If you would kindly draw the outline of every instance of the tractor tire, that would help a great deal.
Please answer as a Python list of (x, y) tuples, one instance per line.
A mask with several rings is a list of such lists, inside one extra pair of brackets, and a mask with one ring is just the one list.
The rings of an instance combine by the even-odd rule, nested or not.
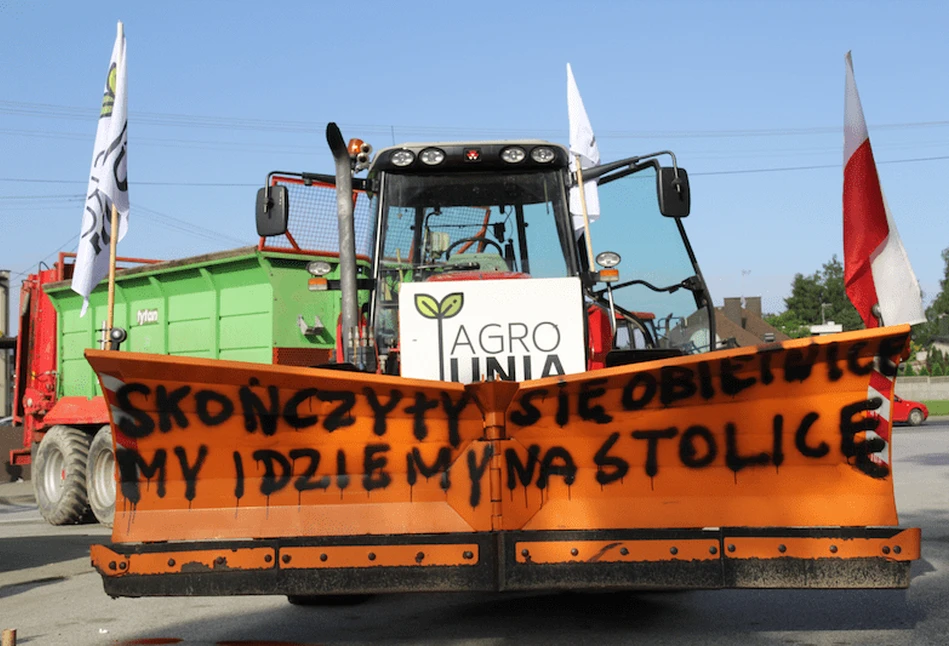
[(86, 488), (89, 506), (93, 514), (100, 524), (112, 528), (114, 518), (116, 495), (115, 462), (111, 429), (109, 425), (105, 425), (96, 433), (89, 447), (86, 475)]
[(52, 525), (78, 524), (87, 519), (89, 510), (86, 487), (86, 475), (90, 436), (79, 429), (67, 426), (55, 425), (47, 432), (39, 444), (33, 446), (32, 467), (32, 482), (37, 505), (42, 517)]
[(913, 408), (908, 417), (908, 421), (911, 426), (918, 426), (924, 421), (924, 417), (922, 411), (918, 408)]

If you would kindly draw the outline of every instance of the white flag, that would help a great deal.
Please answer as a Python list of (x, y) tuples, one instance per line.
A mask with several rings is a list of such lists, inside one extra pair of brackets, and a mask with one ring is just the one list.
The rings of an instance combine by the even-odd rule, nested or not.
[[(600, 163), (600, 155), (593, 130), (577, 86), (570, 64), (567, 63), (567, 91), (569, 130), (570, 168), (571, 172), (576, 172), (576, 156), (580, 156), (581, 169), (593, 167)], [(585, 196), (588, 218), (592, 222), (598, 218), (600, 212), (596, 181), (584, 182)], [(575, 231), (580, 232), (584, 228), (580, 198), (578, 187), (571, 187), (570, 192), (570, 211), (573, 215)]]
[(108, 276), (109, 266), (112, 204), (119, 213), (118, 241), (126, 234), (129, 208), (127, 177), (127, 96), (126, 45), (122, 23), (119, 24), (106, 80), (98, 124), (76, 262), (71, 287), (85, 298), (80, 316), (85, 316), (88, 306), (88, 297), (100, 280)]

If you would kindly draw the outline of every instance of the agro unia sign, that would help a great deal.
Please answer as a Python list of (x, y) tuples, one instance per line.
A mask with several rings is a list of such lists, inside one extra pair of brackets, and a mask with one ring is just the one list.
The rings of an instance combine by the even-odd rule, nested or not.
[(581, 372), (585, 369), (583, 303), (579, 278), (557, 278), (403, 283), (399, 296), (402, 376), (468, 383), (484, 380), (509, 380), (520, 381)]

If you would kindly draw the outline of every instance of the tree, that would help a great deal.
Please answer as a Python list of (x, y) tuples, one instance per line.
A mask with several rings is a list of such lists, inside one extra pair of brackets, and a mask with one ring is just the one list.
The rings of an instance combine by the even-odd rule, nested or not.
[(925, 312), (928, 321), (913, 327), (913, 337), (924, 347), (932, 343), (935, 337), (949, 337), (949, 247), (941, 252), (944, 263), (944, 276), (940, 283), (940, 291)]
[(833, 321), (842, 325), (844, 330), (862, 329), (864, 325), (859, 315), (847, 297), (844, 284), (844, 268), (835, 254), (830, 261), (824, 264), (820, 270), (809, 276), (796, 274), (792, 283), (791, 295), (785, 299), (786, 312), (778, 315), (767, 315), (766, 320), (772, 325), (793, 338), (798, 338), (810, 335), (809, 326), (819, 324), (825, 321)]

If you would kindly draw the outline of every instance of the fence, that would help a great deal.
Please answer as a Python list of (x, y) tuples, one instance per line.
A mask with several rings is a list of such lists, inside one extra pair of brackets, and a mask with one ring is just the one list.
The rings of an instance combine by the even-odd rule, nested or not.
[(949, 376), (915, 376), (911, 377), (899, 376), (896, 381), (896, 394), (905, 399), (916, 400), (949, 400)]

